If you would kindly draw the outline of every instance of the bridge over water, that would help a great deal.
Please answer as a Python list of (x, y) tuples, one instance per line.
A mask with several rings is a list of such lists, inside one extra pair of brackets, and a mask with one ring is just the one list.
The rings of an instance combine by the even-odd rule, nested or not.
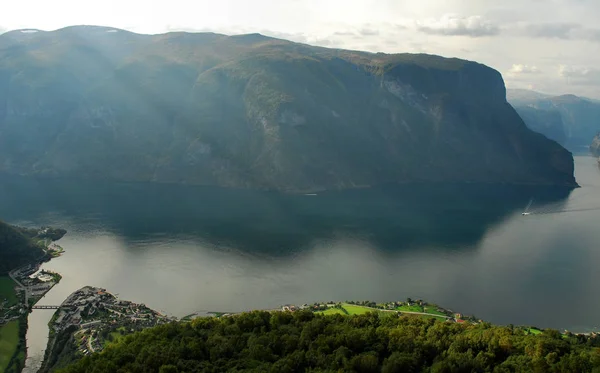
[(33, 309), (52, 309), (69, 308), (73, 308), (73, 306), (65, 306), (47, 305), (36, 305), (31, 308)]

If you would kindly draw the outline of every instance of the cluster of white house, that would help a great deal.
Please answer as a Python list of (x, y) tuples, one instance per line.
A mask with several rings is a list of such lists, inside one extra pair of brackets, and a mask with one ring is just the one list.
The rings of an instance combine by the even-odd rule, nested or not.
[(39, 270), (28, 276), (31, 279), (37, 279), (42, 282), (48, 282), (53, 280), (53, 276), (51, 274), (45, 273)]

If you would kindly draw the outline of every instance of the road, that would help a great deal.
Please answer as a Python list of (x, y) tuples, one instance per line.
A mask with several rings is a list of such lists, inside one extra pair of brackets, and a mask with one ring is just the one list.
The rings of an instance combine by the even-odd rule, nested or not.
[(95, 351), (95, 350), (93, 346), (93, 337), (90, 335), (87, 342), (88, 351), (92, 352), (93, 354)]
[(29, 288), (25, 286), (13, 276), (13, 272), (17, 271), (20, 268), (18, 268), (14, 270), (9, 272), (9, 275), (10, 277), (20, 288), (25, 290), (25, 304), (27, 308), (29, 304), (28, 300), (29, 298)]
[(452, 317), (444, 315), (434, 314), (421, 312), (403, 311), (389, 310), (399, 312), (403, 314), (413, 314), (420, 315), (431, 316), (440, 317), (448, 319), (453, 319)]

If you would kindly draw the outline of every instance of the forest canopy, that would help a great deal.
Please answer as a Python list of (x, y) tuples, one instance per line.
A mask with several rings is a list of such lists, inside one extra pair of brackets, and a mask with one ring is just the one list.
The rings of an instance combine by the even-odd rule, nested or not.
[(443, 322), (425, 318), (372, 313), (352, 316), (334, 315), (329, 316), (317, 315), (309, 311), (289, 312), (276, 312), (254, 311), (238, 315), (219, 318), (199, 318), (189, 322), (175, 322), (150, 329), (125, 337), (110, 345), (101, 353), (88, 356), (62, 371), (66, 373), (137, 372), (282, 372), (544, 372), (600, 372), (600, 340), (596, 337), (569, 334), (563, 335), (552, 329), (536, 335), (528, 333), (527, 329), (492, 325), (488, 323), (466, 324)]

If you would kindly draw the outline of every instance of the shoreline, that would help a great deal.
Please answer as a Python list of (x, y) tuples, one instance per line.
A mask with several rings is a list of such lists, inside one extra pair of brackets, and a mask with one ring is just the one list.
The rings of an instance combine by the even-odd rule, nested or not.
[[(57, 336), (52, 336), (51, 333), (52, 328), (50, 324), (54, 321), (58, 311), (53, 314), (53, 316), (47, 326), (49, 336), (44, 355), (40, 363), (41, 367), (38, 369), (42, 369), (48, 361), (48, 356), (54, 353), (54, 342)], [(234, 312), (204, 312), (206, 316), (220, 317), (239, 314), (246, 312), (250, 312), (253, 310), (244, 310), (246, 311)], [(386, 309), (355, 303), (357, 302), (347, 302), (346, 304), (351, 304), (359, 307), (371, 309), (371, 311), (392, 312), (397, 311), (393, 309)], [(286, 305), (276, 309), (262, 309), (265, 311), (293, 311), (301, 308), (305, 306)], [(402, 314), (413, 315), (420, 315), (432, 317), (440, 316), (442, 315), (425, 312), (415, 312), (407, 310), (403, 311), (398, 311)], [(185, 319), (192, 319), (201, 315), (194, 313), (181, 318), (170, 317), (170, 321), (178, 321), (183, 322), (188, 321)], [(590, 336), (598, 334), (598, 331), (578, 332), (568, 332), (566, 330), (560, 334), (570, 334)], [(528, 330), (533, 330), (537, 332), (543, 331), (544, 329), (522, 325), (516, 327), (524, 328)], [(60, 277), (58, 281), (36, 300), (33, 301), (33, 305), (37, 304), (40, 298), (46, 295), (60, 280)], [(40, 258), (36, 264), (42, 265), (44, 263), (52, 259), (45, 256), (44, 258)], [(321, 305), (325, 305), (326, 309), (334, 307), (333, 306), (337, 303), (330, 302), (326, 303), (318, 303)], [(119, 301), (122, 301), (112, 294), (104, 290), (109, 296)], [(28, 348), (26, 345), (24, 363), (28, 357)], [(61, 305), (68, 301), (70, 297), (69, 295), (61, 304)], [(438, 307), (443, 310), (451, 313), (453, 311)], [(151, 311), (162, 316), (160, 313), (149, 309)], [(60, 248), (61, 252), (64, 252), (64, 249)], [(132, 303), (134, 302), (123, 301), (128, 303)], [(394, 302), (398, 304), (403, 302)], [(89, 287), (88, 285), (83, 288)], [(368, 302), (374, 304), (374, 302)], [(500, 326), (500, 324), (494, 324)], [(552, 328), (546, 328), (550, 330)]]
[(575, 178), (573, 182), (565, 181), (561, 182), (539, 181), (516, 181), (496, 180), (492, 181), (480, 180), (447, 180), (418, 178), (407, 180), (384, 181), (367, 184), (358, 184), (350, 183), (341, 185), (317, 186), (302, 188), (292, 188), (251, 185), (223, 185), (160, 180), (121, 179), (111, 178), (81, 177), (75, 177), (67, 175), (29, 174), (18, 174), (2, 171), (0, 176), (4, 175), (45, 180), (74, 180), (84, 182), (98, 182), (120, 184), (142, 185), (146, 184), (203, 188), (212, 188), (235, 191), (278, 193), (285, 195), (299, 196), (307, 194), (339, 192), (379, 188), (389, 186), (420, 185), (425, 184), (433, 185), (444, 184), (469, 185), (490, 185), (524, 187), (557, 188), (557, 189), (574, 190), (582, 188)]
[[(27, 367), (27, 360), (30, 356), (28, 352), (27, 333), (29, 329), (29, 315), (37, 303), (62, 279), (61, 275), (53, 271), (41, 270), (41, 266), (52, 259), (60, 256), (64, 253), (64, 249), (53, 242), (60, 240), (67, 232), (63, 230), (46, 227), (39, 229), (33, 229), (17, 227), (23, 232), (29, 232), (31, 235), (30, 239), (40, 245), (44, 254), (32, 262), (18, 267), (8, 272), (7, 276), (14, 284), (14, 291), (18, 302), (6, 312), (3, 317), (4, 323), (0, 324), (0, 327), (13, 321), (19, 321), (19, 344), (9, 362), (8, 368), (16, 364), (18, 373), (22, 371)], [(19, 315), (8, 318), (17, 307)]]
[[(39, 372), (45, 373), (51, 370), (62, 368), (88, 355), (101, 352), (107, 345), (125, 336), (169, 322), (186, 323), (198, 318), (215, 318), (232, 317), (254, 311), (275, 312), (310, 312), (324, 317), (336, 315), (351, 317), (375, 312), (381, 314), (394, 315), (398, 317), (412, 317), (434, 319), (438, 322), (476, 325), (481, 324), (492, 324), (473, 316), (460, 313), (420, 299), (379, 303), (365, 301), (329, 302), (298, 305), (287, 304), (275, 309), (267, 309), (237, 312), (224, 312), (210, 311), (190, 314), (180, 318), (166, 316), (141, 304), (120, 299), (105, 289), (89, 286), (84, 286), (68, 296), (53, 315), (48, 325), (49, 331), (49, 340)], [(542, 334), (546, 330), (554, 330), (522, 325), (516, 325), (511, 327), (522, 330), (525, 334), (535, 335)], [(576, 333), (566, 331), (558, 333), (566, 337), (575, 335), (594, 337), (600, 334), (596, 332)], [(60, 350), (55, 348), (60, 340)], [(493, 324), (504, 328), (509, 326)]]
[[(179, 321), (178, 318), (165, 316), (141, 303), (136, 303), (120, 299), (103, 288), (84, 286), (67, 297), (55, 312), (48, 324), (49, 332), (49, 339), (39, 371), (44, 372), (63, 367), (67, 364), (90, 354), (102, 351), (107, 344), (129, 334), (174, 321)], [(55, 348), (60, 342), (60, 349)]]

